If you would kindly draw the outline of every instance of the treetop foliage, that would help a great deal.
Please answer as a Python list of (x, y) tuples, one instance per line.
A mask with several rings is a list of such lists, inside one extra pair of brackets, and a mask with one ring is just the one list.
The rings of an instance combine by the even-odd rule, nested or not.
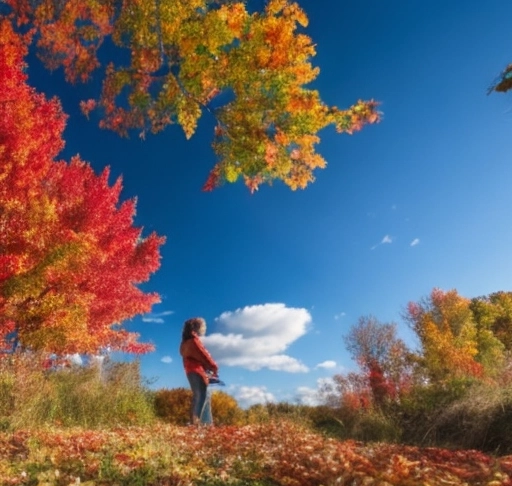
[[(87, 116), (95, 109), (101, 116), (100, 126), (125, 136), (135, 129), (143, 138), (148, 133), (158, 133), (171, 124), (179, 124), (188, 139), (195, 133), (199, 119), (205, 111), (213, 115), (216, 121), (212, 147), (218, 159), (202, 189), (212, 190), (224, 182), (234, 182), (241, 178), (252, 192), (261, 184), (281, 180), (292, 189), (304, 188), (314, 180), (313, 170), (325, 167), (326, 162), (314, 147), (321, 141), (317, 132), (332, 124), (338, 132), (354, 133), (366, 124), (380, 121), (376, 101), (358, 101), (346, 110), (326, 105), (317, 91), (306, 87), (318, 76), (319, 70), (310, 63), (316, 52), (313, 41), (301, 31), (308, 25), (307, 15), (296, 3), (285, 0), (269, 0), (262, 12), (249, 13), (244, 2), (228, 0), (64, 0), (5, 0), (11, 10), (10, 19), (19, 31), (28, 29), (37, 46), (39, 56), (49, 69), (63, 68), (66, 79), (71, 82), (86, 82), (100, 66), (99, 50), (108, 38), (111, 42), (105, 51), (112, 60), (104, 68), (103, 87), (98, 99), (83, 100), (81, 108)], [(124, 52), (129, 52), (130, 62), (124, 65), (113, 61)]]
[(137, 343), (138, 335), (118, 328), (123, 321), (140, 313), (148, 312), (159, 299), (158, 295), (144, 293), (139, 288), (160, 265), (159, 249), (165, 240), (155, 234), (143, 237), (141, 228), (134, 227), (135, 201), (120, 202), (121, 180), (110, 186), (108, 169), (98, 176), (87, 163), (75, 155), (69, 163), (54, 160), (64, 145), (62, 137), (66, 118), (57, 99), (48, 100), (28, 85), (23, 62), (27, 49), (25, 40), (18, 35), (6, 19), (1, 19), (0, 27), (0, 105), (2, 112), (0, 127), (0, 347), (10, 349), (15, 341), (25, 348), (62, 354), (71, 353), (97, 353), (103, 348), (139, 353), (151, 350), (152, 345)]

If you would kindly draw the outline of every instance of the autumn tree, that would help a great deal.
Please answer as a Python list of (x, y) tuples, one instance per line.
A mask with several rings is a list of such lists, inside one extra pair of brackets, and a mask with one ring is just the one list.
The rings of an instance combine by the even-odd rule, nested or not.
[(345, 337), (345, 344), (353, 359), (357, 362), (366, 378), (366, 382), (376, 405), (381, 406), (389, 399), (395, 399), (408, 390), (412, 383), (414, 367), (414, 361), (411, 353), (403, 341), (397, 336), (395, 323), (382, 323), (372, 316), (366, 316), (360, 318)]
[[(326, 162), (314, 147), (320, 142), (318, 132), (333, 124), (338, 132), (351, 133), (379, 120), (376, 101), (359, 101), (346, 110), (326, 105), (317, 91), (306, 87), (318, 76), (319, 70), (310, 63), (315, 54), (314, 42), (303, 32), (308, 23), (307, 15), (296, 3), (285, 0), (269, 0), (262, 12), (249, 13), (244, 2), (229, 0), (51, 0), (4, 0), (9, 7), (8, 17), (20, 32), (31, 27), (40, 57), (49, 69), (62, 68), (69, 82), (87, 81), (100, 64), (98, 59), (101, 45), (108, 44), (101, 53), (112, 60), (105, 66), (102, 90), (97, 99), (83, 100), (82, 109), (88, 116), (94, 109), (101, 117), (100, 126), (125, 135), (134, 130), (144, 137), (146, 133), (158, 133), (170, 124), (179, 124), (188, 139), (194, 134), (199, 119), (205, 111), (214, 116), (213, 148), (218, 160), (203, 187), (211, 191), (225, 181), (234, 182), (242, 177), (252, 192), (261, 184), (281, 180), (292, 189), (303, 188), (314, 179), (313, 170), (325, 167)], [(115, 60), (130, 57), (125, 64)]]
[(507, 352), (512, 351), (512, 292), (499, 291), (489, 295), (475, 298), (471, 302), (471, 309), (474, 315), (481, 334), (489, 335), (493, 337), (492, 344), (493, 348), (498, 348), (495, 353), (498, 357), (502, 348), (497, 346), (494, 340), (498, 340)]
[(350, 412), (369, 409), (373, 403), (372, 393), (367, 374), (358, 372), (351, 372), (344, 374), (337, 374), (332, 377), (332, 380), (324, 381), (319, 388), (319, 397), (322, 402), (329, 407), (347, 410)]
[(444, 291), (435, 288), (428, 297), (420, 302), (409, 302), (405, 316), (420, 340), (422, 360), (424, 366), (431, 380), (435, 382), (443, 382), (452, 378), (479, 377), (492, 375), (502, 358), (503, 347), (497, 338), (492, 327), (493, 319), (486, 308), (486, 300), (472, 301), (459, 295), (456, 290)]
[(11, 347), (14, 339), (24, 348), (61, 354), (72, 353), (96, 353), (104, 347), (136, 353), (150, 350), (153, 346), (137, 342), (138, 336), (121, 328), (122, 322), (140, 313), (148, 312), (153, 304), (159, 300), (158, 294), (145, 293), (138, 287), (160, 266), (159, 248), (164, 240), (154, 233), (144, 238), (141, 228), (133, 227), (135, 204), (133, 200), (120, 203), (121, 179), (110, 186), (108, 168), (98, 177), (89, 165), (76, 156), (69, 163), (54, 160), (63, 146), (62, 134), (66, 120), (57, 99), (49, 100), (28, 86), (23, 61), (26, 54), (28, 37), (23, 38), (13, 30), (11, 23), (4, 19), (0, 23), (0, 222), (0, 343), (5, 348)]

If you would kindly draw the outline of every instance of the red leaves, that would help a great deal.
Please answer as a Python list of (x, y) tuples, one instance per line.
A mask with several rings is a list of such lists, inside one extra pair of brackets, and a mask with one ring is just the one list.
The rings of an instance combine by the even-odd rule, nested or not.
[(159, 249), (165, 239), (153, 234), (143, 238), (140, 228), (134, 227), (135, 201), (120, 203), (119, 198), (122, 187), (120, 179), (110, 187), (108, 169), (98, 176), (87, 163), (76, 157), (69, 163), (54, 161), (64, 144), (62, 137), (66, 119), (57, 100), (49, 101), (28, 86), (23, 71), (23, 59), (26, 52), (25, 41), (14, 32), (9, 22), (3, 19), (0, 24), (0, 101), (3, 116), (0, 120), (0, 248), (0, 319), (1, 339), (6, 339), (9, 332), (15, 330), (22, 346), (59, 353), (94, 353), (106, 346), (128, 352), (141, 353), (152, 349), (151, 345), (137, 343), (137, 335), (112, 327), (137, 314), (148, 312), (152, 304), (160, 300), (156, 294), (146, 294), (137, 287), (159, 268), (160, 260)]

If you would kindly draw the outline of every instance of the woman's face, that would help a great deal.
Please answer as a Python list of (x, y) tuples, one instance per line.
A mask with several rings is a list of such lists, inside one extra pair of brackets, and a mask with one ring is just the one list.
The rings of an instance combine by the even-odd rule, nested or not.
[(198, 334), (201, 336), (204, 336), (206, 333), (206, 324), (204, 323), (202, 323), (198, 330)]

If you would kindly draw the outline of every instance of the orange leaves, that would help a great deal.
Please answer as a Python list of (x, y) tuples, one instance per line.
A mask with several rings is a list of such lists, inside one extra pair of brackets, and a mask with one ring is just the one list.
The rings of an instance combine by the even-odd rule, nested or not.
[[(147, 132), (157, 133), (170, 124), (179, 123), (189, 140), (195, 132), (201, 115), (206, 110), (215, 117), (222, 128), (222, 136), (216, 130), (213, 147), (218, 159), (214, 172), (205, 185), (208, 191), (224, 182), (234, 182), (242, 177), (252, 192), (262, 183), (280, 180), (293, 189), (304, 188), (314, 180), (313, 170), (325, 167), (326, 161), (314, 151), (318, 132), (333, 124), (338, 132), (352, 133), (380, 120), (377, 103), (360, 101), (346, 110), (330, 107), (323, 102), (318, 92), (304, 87), (318, 76), (319, 70), (310, 63), (316, 51), (312, 39), (298, 29), (308, 25), (308, 17), (297, 3), (286, 0), (269, 0), (262, 12), (249, 13), (244, 2), (226, 2), (213, 6), (203, 0), (174, 1), (44, 0), (33, 2), (9, 0), (14, 12), (12, 23), (27, 23), (39, 32), (39, 54), (49, 68), (63, 67), (68, 81), (85, 81), (98, 66), (97, 52), (105, 38), (111, 35), (115, 46), (129, 49), (131, 58), (128, 67), (109, 62), (105, 68), (103, 86), (98, 100), (82, 102), (81, 107), (86, 116), (96, 109), (102, 116), (100, 126), (125, 136), (137, 129), (143, 139)], [(232, 93), (232, 100), (214, 110), (210, 102), (220, 94)], [(278, 148), (272, 153), (267, 150), (272, 144)], [(286, 137), (286, 144), (278, 138)]]
[(242, 36), (244, 27), (248, 19), (248, 15), (243, 4), (241, 3), (236, 3), (232, 5), (223, 5), (220, 9), (220, 14), (224, 17), (227, 26), (234, 36), (234, 37), (239, 38)]
[[(478, 484), (510, 486), (510, 458), (490, 456), (473, 450), (463, 451), (427, 448), (380, 443), (368, 444), (330, 439), (286, 421), (246, 426), (221, 426), (213, 428), (196, 428), (161, 424), (150, 427), (131, 426), (109, 430), (51, 429), (9, 432), (0, 434), (0, 480), (4, 484), (34, 483), (41, 477), (55, 477), (55, 471), (59, 470), (59, 481), (63, 484), (75, 484), (78, 474), (82, 483), (127, 483), (134, 478), (150, 478), (153, 484), (173, 484), (218, 483), (220, 477), (223, 483), (244, 484), (316, 485), (338, 484), (342, 486), (355, 485), (445, 485), (458, 486)], [(36, 458), (48, 458), (52, 460), (40, 462)], [(23, 477), (19, 471), (26, 471)]]
[(88, 99), (90, 100), (82, 101), (80, 104), (80, 108), (83, 114), (88, 118), (91, 111), (95, 109), (97, 105), (97, 104), (96, 100), (92, 99)]

